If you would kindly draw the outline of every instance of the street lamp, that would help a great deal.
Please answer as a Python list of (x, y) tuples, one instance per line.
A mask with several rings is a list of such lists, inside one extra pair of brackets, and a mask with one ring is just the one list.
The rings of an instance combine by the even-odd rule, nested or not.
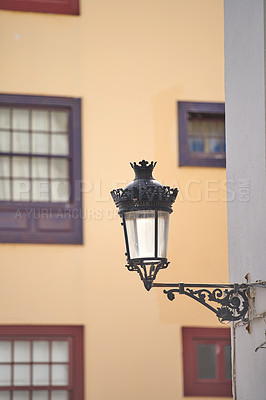
[[(219, 321), (248, 321), (247, 315), (250, 301), (252, 288), (257, 287), (266, 287), (266, 282), (262, 282), (235, 284), (196, 284), (174, 283), (155, 283), (154, 281), (160, 269), (166, 269), (169, 263), (167, 259), (167, 248), (169, 224), (169, 216), (172, 211), (172, 206), (178, 193), (178, 189), (162, 185), (153, 178), (152, 173), (156, 163), (143, 160), (140, 163), (130, 163), (135, 172), (135, 179), (124, 188), (114, 189), (111, 194), (116, 205), (119, 209), (118, 213), (122, 219), (126, 250), (127, 262), (126, 266), (129, 271), (137, 271), (146, 289), (149, 290), (153, 287), (160, 287), (169, 288), (163, 291), (171, 302), (175, 297), (175, 293), (183, 294), (199, 302), (217, 315)], [(211, 306), (210, 302), (216, 304)]]
[(156, 163), (149, 163), (143, 159), (139, 164), (135, 163), (131, 165), (135, 172), (135, 179), (127, 185), (125, 189), (118, 189), (111, 192), (114, 201), (119, 210), (118, 212), (122, 219), (126, 249), (127, 263), (127, 268), (131, 271), (137, 271), (147, 290), (151, 289), (154, 280), (159, 270), (167, 267), (169, 263), (167, 260), (167, 250), (169, 223), (169, 215), (172, 211), (172, 206), (178, 193), (178, 189), (172, 189), (159, 183), (153, 178), (152, 173)]

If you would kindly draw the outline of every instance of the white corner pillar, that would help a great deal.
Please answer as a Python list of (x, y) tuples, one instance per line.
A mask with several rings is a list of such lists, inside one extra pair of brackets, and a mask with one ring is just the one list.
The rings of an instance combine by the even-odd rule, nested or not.
[[(265, 111), (265, 0), (225, 0), (225, 93), (227, 158), (228, 212), (228, 238), (230, 282), (245, 282), (245, 276), (249, 271), (251, 281), (266, 280), (266, 212)], [(260, 349), (255, 353), (255, 348), (265, 341), (265, 333), (266, 327), (264, 319), (259, 318), (252, 321), (250, 335), (243, 326), (236, 328), (236, 400), (266, 400), (266, 350)], [(256, 313), (266, 312), (266, 289), (256, 289)]]

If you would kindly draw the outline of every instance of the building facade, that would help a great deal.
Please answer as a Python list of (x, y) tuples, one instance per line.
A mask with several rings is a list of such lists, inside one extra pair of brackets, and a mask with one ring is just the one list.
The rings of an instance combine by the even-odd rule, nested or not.
[[(182, 295), (171, 304), (160, 289), (145, 290), (137, 275), (126, 270), (123, 237), (120, 220), (109, 193), (111, 189), (125, 186), (134, 178), (129, 163), (144, 159), (158, 161), (153, 176), (165, 185), (176, 186), (180, 189), (170, 220), (168, 258), (171, 265), (158, 275), (157, 282), (227, 282), (226, 178), (221, 114), (224, 101), (223, 22), (223, 0), (109, 1), (86, 0), (54, 2), (55, 9), (46, 1), (25, 1), (23, 11), (17, 1), (0, 1), (0, 64), (1, 154), (0, 213), (1, 259), (0, 302), (0, 371), (0, 399), (98, 400), (111, 399), (177, 399), (197, 397), (204, 400), (207, 394), (188, 394), (184, 385), (183, 348), (182, 336), (191, 328), (225, 329), (208, 310)], [(202, 336), (204, 346), (205, 330), (196, 334)]]

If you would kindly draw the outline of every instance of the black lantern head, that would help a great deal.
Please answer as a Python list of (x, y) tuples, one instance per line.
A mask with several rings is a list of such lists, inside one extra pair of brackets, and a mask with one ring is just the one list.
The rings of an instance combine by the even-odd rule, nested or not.
[(118, 212), (122, 219), (122, 223), (124, 230), (126, 249), (127, 263), (126, 267), (131, 271), (137, 271), (144, 283), (145, 289), (150, 290), (153, 282), (159, 270), (167, 267), (169, 263), (167, 260), (167, 250), (169, 223), (169, 215), (172, 211), (172, 205), (176, 198), (178, 192), (177, 188), (173, 189), (168, 186), (164, 186), (158, 182), (153, 178), (152, 173), (156, 163), (143, 160), (138, 164), (134, 163), (131, 165), (135, 172), (135, 179), (123, 189), (112, 190), (111, 194), (114, 201), (119, 210)]

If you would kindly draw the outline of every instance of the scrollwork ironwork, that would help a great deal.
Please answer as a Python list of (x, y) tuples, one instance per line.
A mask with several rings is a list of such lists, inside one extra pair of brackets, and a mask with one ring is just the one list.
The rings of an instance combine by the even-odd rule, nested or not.
[[(234, 288), (221, 288), (217, 287), (212, 290), (203, 287), (197, 290), (181, 283), (179, 283), (177, 288), (173, 288), (168, 290), (164, 290), (164, 292), (167, 296), (169, 300), (173, 301), (175, 298), (175, 293), (184, 294), (202, 304), (216, 314), (220, 322), (229, 321), (239, 321), (237, 320), (247, 321), (246, 315), (249, 307), (248, 297), (246, 293), (249, 288), (239, 288), (238, 285), (232, 285)], [(218, 303), (222, 307), (213, 307), (209, 302)]]
[(158, 208), (168, 207), (171, 212), (171, 206), (175, 200), (177, 196), (178, 190), (177, 188), (171, 188), (168, 186), (161, 186), (147, 185), (144, 187), (132, 187), (128, 189), (123, 189), (121, 188), (113, 190), (111, 192), (112, 197), (117, 207), (128, 208), (137, 208), (143, 205), (152, 205), (160, 207)]
[(151, 288), (159, 270), (167, 268), (169, 262), (162, 260), (164, 261), (156, 262), (151, 262), (149, 263), (142, 261), (138, 263), (130, 263), (126, 265), (127, 269), (130, 271), (134, 271), (138, 272), (139, 275), (144, 284), (145, 288), (149, 291)]
[(152, 161), (150, 164), (147, 160), (143, 160), (138, 163), (130, 163), (135, 173), (135, 179), (124, 188), (115, 189), (111, 191), (111, 195), (116, 205), (119, 209), (118, 213), (121, 215), (125, 212), (130, 211), (152, 209), (162, 210), (172, 213), (172, 206), (177, 196), (178, 192), (178, 188), (171, 188), (168, 186), (164, 186), (153, 178), (152, 173), (156, 163)]

